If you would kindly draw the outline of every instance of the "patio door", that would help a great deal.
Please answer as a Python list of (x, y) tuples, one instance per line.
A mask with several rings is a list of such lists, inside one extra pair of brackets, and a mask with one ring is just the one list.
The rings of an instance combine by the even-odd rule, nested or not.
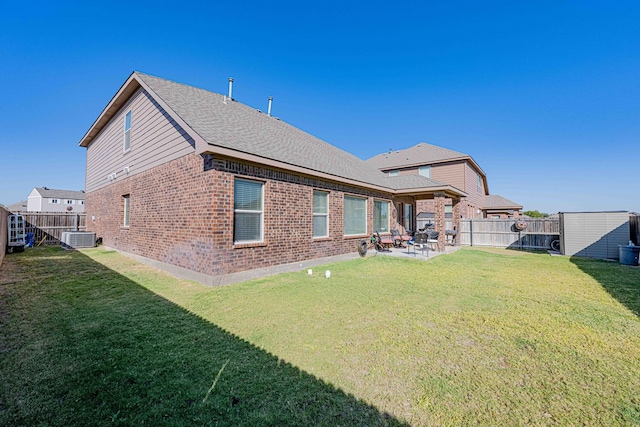
[(414, 227), (415, 221), (414, 208), (412, 204), (398, 203), (397, 207), (398, 217), (398, 223), (404, 227), (406, 231), (415, 231), (415, 225)]

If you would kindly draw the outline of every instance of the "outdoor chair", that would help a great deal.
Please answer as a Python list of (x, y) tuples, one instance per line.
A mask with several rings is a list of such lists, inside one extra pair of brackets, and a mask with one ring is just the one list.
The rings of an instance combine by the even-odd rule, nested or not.
[(390, 247), (394, 245), (394, 241), (392, 238), (385, 236), (383, 239), (380, 235), (378, 231), (375, 232), (376, 238), (376, 250), (381, 251), (390, 251)]
[(424, 251), (426, 248), (427, 252), (427, 258), (428, 256), (429, 247), (428, 240), (428, 236), (427, 234), (422, 232), (417, 232), (419, 233), (415, 233), (413, 240), (414, 250), (416, 248), (420, 249), (422, 254), (424, 255)]
[(430, 231), (429, 233), (428, 231), (427, 244), (431, 245), (432, 250), (435, 244), (439, 253), (440, 252), (441, 252), (439, 241), (438, 242), (439, 232), (437, 231)]

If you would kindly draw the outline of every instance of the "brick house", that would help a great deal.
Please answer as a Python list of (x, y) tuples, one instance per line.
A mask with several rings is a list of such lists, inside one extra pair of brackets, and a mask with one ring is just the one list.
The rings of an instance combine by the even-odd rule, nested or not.
[(383, 234), (396, 227), (415, 229), (415, 205), (417, 200), (434, 199), (440, 228), (444, 231), (444, 199), (453, 200), (455, 206), (466, 194), (453, 186), (419, 175), (390, 177), (362, 160), (276, 118), (236, 101), (227, 96), (134, 71), (117, 92), (81, 140), (79, 145), (86, 148), (86, 182), (85, 209), (88, 216), (87, 227), (108, 246), (179, 273), (195, 273), (191, 277), (205, 283), (224, 283), (223, 276), (254, 269), (267, 269), (275, 266), (355, 252), (359, 241), (377, 231)]
[[(377, 155), (365, 161), (370, 165), (375, 167), (390, 176), (421, 175), (448, 184), (465, 192), (467, 195), (459, 209), (463, 218), (499, 218), (519, 217), (522, 206), (501, 196), (489, 194), (487, 177), (484, 171), (470, 155), (422, 142), (412, 147), (401, 150), (392, 150)], [(420, 200), (417, 205), (417, 213), (435, 213), (434, 200)], [(446, 202), (446, 213), (451, 214), (453, 207), (453, 201), (449, 198)]]

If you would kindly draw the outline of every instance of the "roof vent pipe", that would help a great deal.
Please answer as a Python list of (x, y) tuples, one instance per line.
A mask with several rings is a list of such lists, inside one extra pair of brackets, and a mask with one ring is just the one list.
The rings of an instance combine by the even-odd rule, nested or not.
[(268, 116), (271, 116), (271, 110), (272, 106), (273, 98), (271, 95), (268, 100), (268, 113), (267, 111)]
[(231, 99), (233, 99), (232, 95), (233, 85), (233, 81), (234, 81), (233, 77), (229, 77), (228, 82), (229, 80), (229, 84), (228, 97)]

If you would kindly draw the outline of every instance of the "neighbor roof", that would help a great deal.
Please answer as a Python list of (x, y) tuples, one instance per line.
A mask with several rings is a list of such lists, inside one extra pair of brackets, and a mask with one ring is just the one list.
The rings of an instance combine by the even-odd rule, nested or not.
[(25, 200), (26, 201), (21, 201), (5, 207), (6, 210), (10, 212), (15, 212), (26, 211), (27, 209), (27, 201)]
[(486, 195), (484, 199), (484, 204), (483, 209), (516, 209), (521, 210), (523, 207), (520, 205), (499, 195)]
[(140, 86), (147, 90), (170, 115), (195, 139), (197, 152), (202, 153), (208, 152), (247, 159), (300, 172), (327, 177), (341, 178), (381, 189), (396, 190), (409, 188), (435, 191), (464, 196), (464, 192), (447, 184), (423, 177), (406, 179), (387, 176), (375, 167), (354, 156), (279, 119), (217, 93), (134, 71), (79, 143), (86, 148), (124, 103)]
[(42, 197), (47, 198), (71, 199), (78, 200), (85, 200), (85, 195), (84, 191), (66, 190), (50, 189), (46, 187), (36, 187), (35, 189)]
[(486, 175), (483, 171), (470, 155), (427, 143), (421, 142), (414, 146), (400, 150), (391, 150), (387, 152), (379, 154), (367, 160), (368, 164), (382, 170), (396, 169), (459, 160), (469, 160), (481, 174)]

